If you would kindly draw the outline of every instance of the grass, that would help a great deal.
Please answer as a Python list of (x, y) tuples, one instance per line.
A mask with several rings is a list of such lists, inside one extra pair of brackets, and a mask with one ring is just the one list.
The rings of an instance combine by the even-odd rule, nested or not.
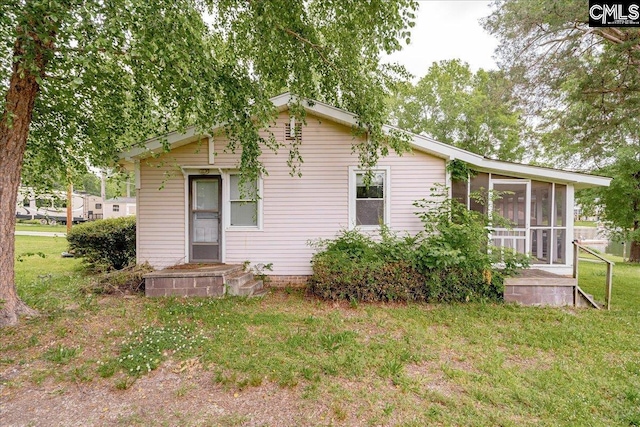
[(24, 231), (47, 232), (53, 232), (66, 233), (67, 231), (66, 225), (46, 225), (26, 223), (16, 223), (15, 230), (18, 231)]
[[(213, 381), (233, 393), (270, 383), (297, 392), (308, 402), (325, 402), (327, 413), (337, 424), (349, 425), (354, 416), (364, 417), (369, 425), (603, 425), (640, 425), (640, 267), (618, 262), (614, 268), (612, 310), (530, 308), (501, 304), (408, 305), (402, 304), (335, 304), (305, 297), (301, 291), (274, 292), (263, 299), (160, 299), (101, 297), (100, 301), (79, 291), (84, 279), (76, 260), (58, 258), (65, 245), (63, 239), (17, 236), (18, 253), (41, 249), (47, 257), (29, 257), (17, 265), (19, 292), (29, 304), (41, 310), (43, 316), (25, 321), (18, 327), (5, 330), (0, 337), (0, 369), (19, 364), (27, 373), (10, 386), (28, 388), (49, 380), (68, 387), (80, 381), (109, 381), (114, 389), (124, 390), (168, 359), (213, 372)], [(603, 302), (604, 265), (582, 262), (580, 286)], [(178, 397), (189, 393), (187, 388), (176, 391)]]
[(591, 227), (595, 227), (597, 226), (597, 222), (595, 221), (574, 221), (574, 225), (577, 226)]

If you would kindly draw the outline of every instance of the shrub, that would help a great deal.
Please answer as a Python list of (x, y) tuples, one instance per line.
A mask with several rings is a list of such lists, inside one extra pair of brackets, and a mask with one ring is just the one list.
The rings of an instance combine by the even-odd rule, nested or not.
[(526, 256), (509, 252), (493, 250), (489, 243), (489, 227), (490, 219), (477, 212), (470, 211), (456, 201), (437, 193), (431, 199), (418, 201), (414, 205), (420, 209), (417, 213), (424, 226), (424, 232), (411, 236), (398, 237), (383, 226), (380, 232), (380, 240), (376, 240), (355, 230), (341, 232), (336, 239), (320, 241), (314, 244), (321, 250), (313, 256), (313, 274), (309, 281), (308, 288), (311, 293), (326, 299), (360, 301), (421, 301), (442, 302), (496, 300), (502, 298), (504, 273), (493, 267), (500, 262), (508, 271), (528, 265)]
[(136, 230), (136, 222), (135, 217), (128, 217), (116, 218), (89, 222), (75, 226), (67, 236), (71, 253), (83, 258), (86, 264), (91, 268), (102, 271), (117, 270), (135, 264)]

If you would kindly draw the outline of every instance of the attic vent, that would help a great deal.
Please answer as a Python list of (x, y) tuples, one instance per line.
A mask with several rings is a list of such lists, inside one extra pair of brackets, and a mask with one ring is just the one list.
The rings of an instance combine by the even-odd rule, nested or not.
[[(302, 136), (302, 123), (296, 123), (293, 119), (291, 123), (286, 123), (285, 126), (285, 140), (296, 140), (296, 137), (301, 138)], [(293, 133), (292, 131), (293, 128)]]

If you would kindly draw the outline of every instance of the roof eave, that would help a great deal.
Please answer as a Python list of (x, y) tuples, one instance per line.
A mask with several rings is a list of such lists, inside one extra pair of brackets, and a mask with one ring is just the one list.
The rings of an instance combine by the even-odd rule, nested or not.
[[(542, 178), (551, 181), (572, 184), (578, 189), (602, 186), (609, 186), (611, 178), (599, 176), (507, 162), (486, 158), (482, 156), (438, 141), (427, 136), (408, 133), (411, 135), (411, 144), (413, 148), (448, 161), (456, 159), (466, 162), (478, 170), (503, 174), (509, 174), (517, 177), (538, 179)], [(141, 146), (135, 147), (119, 156), (121, 164), (131, 164), (134, 160), (143, 158), (162, 151), (166, 142), (171, 149), (190, 143), (201, 137), (208, 137), (222, 126), (217, 124), (211, 129), (210, 134), (198, 134), (193, 126), (182, 132), (174, 132), (145, 141)], [(357, 127), (359, 123), (356, 115), (347, 111), (319, 101), (302, 99), (301, 102), (306, 110), (316, 116), (350, 127)], [(276, 110), (280, 112), (287, 110), (292, 101), (300, 101), (290, 93), (286, 92), (271, 99)], [(385, 124), (382, 131), (389, 132), (394, 131), (407, 132), (399, 128)]]

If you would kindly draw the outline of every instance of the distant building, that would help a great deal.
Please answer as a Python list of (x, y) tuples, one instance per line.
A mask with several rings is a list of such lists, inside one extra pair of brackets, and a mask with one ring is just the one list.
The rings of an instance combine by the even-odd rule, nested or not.
[(132, 197), (116, 197), (118, 198), (109, 199), (105, 200), (103, 204), (103, 219), (135, 215), (136, 213), (136, 198)]
[(103, 218), (103, 201), (102, 197), (88, 194), (84, 194), (83, 201), (83, 211), (84, 217), (88, 220), (94, 220)]

